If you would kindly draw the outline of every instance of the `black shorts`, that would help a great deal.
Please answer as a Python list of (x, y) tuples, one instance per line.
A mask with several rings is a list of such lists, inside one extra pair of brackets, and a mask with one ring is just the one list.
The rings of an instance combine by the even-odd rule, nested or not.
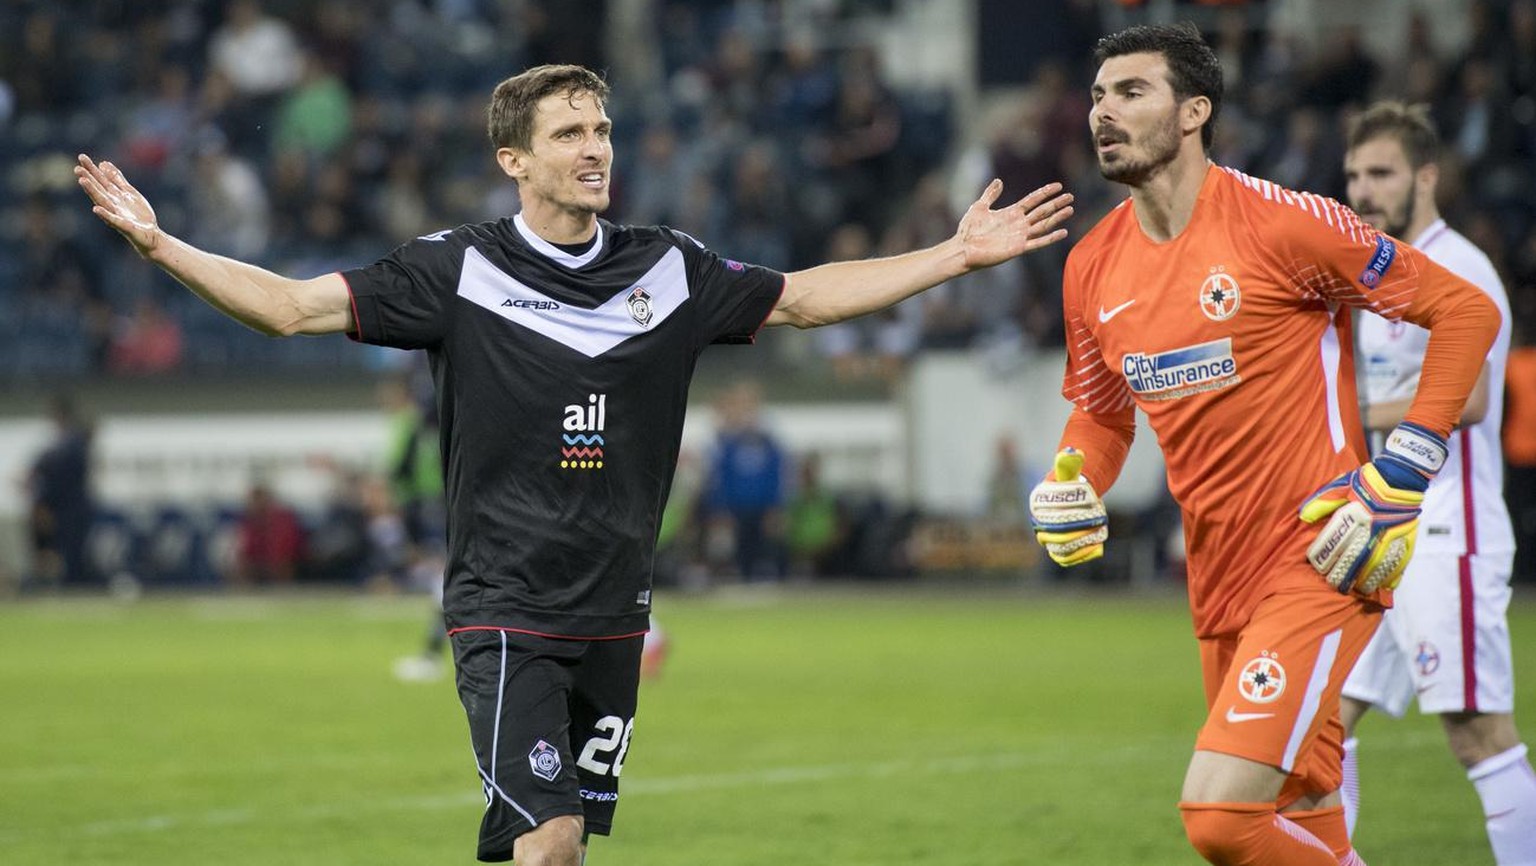
[(489, 862), (511, 861), (515, 839), (550, 818), (565, 815), (583, 815), (586, 833), (609, 834), (618, 797), (618, 782), (633, 730), (643, 636), (606, 640), (557, 639), (499, 630), (459, 630), (452, 635), (458, 691), (468, 717), (472, 744), (487, 803), (479, 837), (478, 860)]

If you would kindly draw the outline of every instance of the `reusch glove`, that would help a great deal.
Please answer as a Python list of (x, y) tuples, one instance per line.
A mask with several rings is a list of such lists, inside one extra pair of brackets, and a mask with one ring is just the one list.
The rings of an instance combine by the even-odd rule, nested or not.
[(1299, 518), (1309, 524), (1329, 518), (1306, 554), (1314, 569), (1340, 593), (1372, 594), (1378, 590), (1396, 588), (1414, 551), (1417, 527), (1425, 490), (1449, 455), (1445, 439), (1418, 425), (1404, 421), (1392, 431), (1382, 452), (1370, 462), (1339, 477), (1315, 492), (1299, 509)]
[(1030, 520), (1038, 542), (1045, 547), (1052, 560), (1063, 566), (1072, 566), (1102, 557), (1107, 536), (1107, 514), (1103, 504), (1093, 487), (1080, 473), (1085, 459), (1083, 454), (1069, 447), (1056, 454), (1053, 474), (1034, 487), (1029, 498)]

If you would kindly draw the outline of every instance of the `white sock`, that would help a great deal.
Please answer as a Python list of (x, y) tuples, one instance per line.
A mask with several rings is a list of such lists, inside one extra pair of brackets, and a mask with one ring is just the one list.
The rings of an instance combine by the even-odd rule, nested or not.
[(1350, 736), (1343, 744), (1343, 773), (1340, 793), (1344, 809), (1345, 822), (1349, 836), (1353, 839), (1359, 811), (1359, 782), (1357, 749), (1358, 739)]
[(1520, 744), (1473, 766), (1467, 773), (1481, 800), (1486, 818), (1487, 833), (1498, 866), (1536, 866), (1536, 775), (1527, 759), (1527, 746)]

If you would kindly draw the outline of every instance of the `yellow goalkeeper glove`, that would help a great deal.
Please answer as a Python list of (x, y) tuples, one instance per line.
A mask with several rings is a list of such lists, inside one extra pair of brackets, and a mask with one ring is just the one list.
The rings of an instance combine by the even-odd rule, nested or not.
[(1310, 524), (1329, 518), (1306, 554), (1315, 570), (1339, 592), (1366, 595), (1397, 586), (1414, 551), (1417, 527), (1425, 490), (1448, 456), (1445, 440), (1433, 432), (1406, 421), (1393, 430), (1382, 453), (1358, 469), (1338, 477), (1314, 493), (1299, 509), (1299, 519)]
[(1044, 546), (1052, 560), (1063, 566), (1073, 566), (1102, 557), (1107, 536), (1107, 512), (1093, 486), (1080, 474), (1085, 458), (1081, 452), (1069, 447), (1056, 454), (1053, 474), (1032, 490), (1029, 499), (1031, 523), (1039, 543)]

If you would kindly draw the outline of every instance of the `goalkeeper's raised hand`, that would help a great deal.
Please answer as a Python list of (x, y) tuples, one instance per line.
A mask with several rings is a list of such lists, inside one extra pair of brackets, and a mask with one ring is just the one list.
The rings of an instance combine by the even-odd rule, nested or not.
[(1406, 421), (1393, 430), (1382, 453), (1358, 469), (1340, 476), (1314, 493), (1299, 509), (1300, 519), (1310, 524), (1329, 518), (1307, 552), (1313, 567), (1339, 592), (1369, 595), (1379, 589), (1395, 589), (1414, 550), (1416, 534), (1425, 489), (1446, 460), (1448, 450), (1445, 440), (1433, 432)]
[(1103, 504), (1095, 490), (1081, 474), (1084, 458), (1083, 453), (1067, 448), (1056, 455), (1053, 473), (1032, 490), (1029, 500), (1031, 522), (1037, 538), (1054, 561), (1063, 566), (1072, 566), (1102, 557), (1107, 534), (1107, 515)]

